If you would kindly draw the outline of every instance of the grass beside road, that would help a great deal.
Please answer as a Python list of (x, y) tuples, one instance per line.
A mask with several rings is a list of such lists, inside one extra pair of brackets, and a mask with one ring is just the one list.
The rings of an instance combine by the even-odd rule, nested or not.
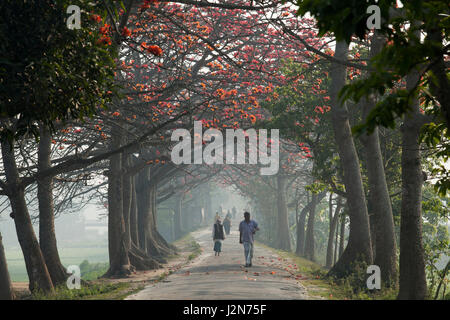
[(28, 292), (19, 292), (17, 295), (19, 299), (30, 300), (28, 299), (39, 300), (120, 300), (143, 289), (146, 285), (162, 281), (170, 274), (181, 264), (184, 264), (194, 259), (200, 255), (202, 251), (200, 246), (189, 233), (182, 238), (172, 243), (178, 248), (179, 254), (167, 257), (168, 263), (161, 269), (144, 272), (146, 271), (137, 272), (129, 278), (119, 279), (97, 279), (107, 271), (108, 267), (108, 263), (102, 262), (92, 263), (87, 260), (78, 263), (82, 276), (83, 282), (80, 289), (69, 289), (65, 286), (56, 287), (54, 294), (45, 294), (41, 292), (36, 292), (32, 295)]
[(33, 300), (99, 300), (122, 299), (129, 294), (130, 283), (115, 283), (111, 284), (101, 283), (92, 283), (88, 282), (82, 285), (80, 289), (75, 289), (71, 290), (64, 286), (57, 287), (54, 294), (46, 294), (39, 292), (34, 293), (30, 298)]
[[(73, 265), (81, 265), (86, 259), (90, 264), (107, 263), (108, 259), (108, 247), (79, 247), (73, 247), (67, 248), (63, 247), (59, 249), (59, 252), (62, 263), (66, 266)], [(6, 257), (11, 280), (14, 282), (28, 282), (28, 278), (22, 252), (20, 247), (6, 249)], [(90, 278), (85, 280), (91, 280)]]
[[(310, 296), (322, 299), (335, 300), (391, 300), (396, 299), (397, 292), (393, 290), (375, 290), (371, 292), (362, 290), (354, 285), (355, 282), (365, 282), (367, 275), (364, 270), (352, 278), (337, 280), (327, 276), (328, 270), (315, 262), (308, 260), (293, 253), (273, 248), (258, 242), (257, 245), (265, 248), (273, 252), (282, 258), (289, 260), (298, 266), (294, 276), (300, 276), (300, 281), (307, 289)], [(354, 279), (358, 277), (361, 279)]]
[(192, 249), (192, 253), (188, 256), (188, 261), (192, 260), (199, 256), (202, 252), (201, 246), (194, 240), (192, 238), (192, 241), (190, 243), (190, 248)]

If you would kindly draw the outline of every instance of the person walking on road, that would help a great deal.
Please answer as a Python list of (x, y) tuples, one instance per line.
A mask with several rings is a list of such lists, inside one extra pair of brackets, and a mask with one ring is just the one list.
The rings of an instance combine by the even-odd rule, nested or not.
[(223, 224), (221, 223), (220, 216), (213, 225), (213, 229), (212, 233), (214, 244), (215, 257), (216, 256), (220, 256), (221, 249), (222, 245), (222, 241), (225, 239), (224, 232)]
[(254, 242), (253, 235), (259, 230), (258, 225), (256, 221), (250, 219), (250, 213), (246, 211), (244, 214), (244, 220), (240, 222), (239, 228), (240, 236), (240, 243), (243, 244), (244, 248), (245, 263), (245, 267), (251, 267), (252, 263)]
[(218, 221), (216, 220), (220, 219), (220, 216), (218, 211), (217, 210), (215, 216), (214, 221)]
[(232, 218), (235, 219), (236, 217), (237, 210), (236, 207), (233, 206), (232, 211)]
[(231, 214), (229, 214), (231, 213), (227, 214), (224, 220), (223, 224), (225, 231), (226, 235), (229, 235), (230, 234), (231, 224)]

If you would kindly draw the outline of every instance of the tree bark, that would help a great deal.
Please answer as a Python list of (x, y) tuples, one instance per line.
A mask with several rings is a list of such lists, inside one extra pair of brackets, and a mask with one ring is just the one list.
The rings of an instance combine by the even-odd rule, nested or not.
[(308, 220), (307, 227), (305, 243), (305, 257), (311, 261), (315, 261), (315, 247), (314, 232), (315, 218), (316, 208), (318, 201), (318, 197), (316, 193), (312, 193), (312, 199), (310, 208), (308, 216)]
[(137, 206), (136, 192), (135, 185), (135, 176), (131, 177), (131, 198), (130, 219), (130, 234), (132, 242), (138, 247), (139, 247), (138, 227)]
[(135, 177), (135, 184), (137, 211), (137, 218), (139, 246), (140, 249), (145, 252), (147, 251), (145, 233), (146, 235), (145, 220), (145, 216), (148, 209), (149, 204), (147, 203), (148, 199), (148, 185), (150, 177), (150, 168), (146, 167), (139, 172)]
[(311, 204), (311, 202), (310, 202), (301, 210), (297, 223), (297, 237), (296, 254), (302, 256), (304, 255), (305, 239), (305, 230), (306, 216), (308, 211)]
[(175, 253), (175, 248), (171, 245), (169, 245), (159, 233), (156, 226), (156, 183), (150, 181), (150, 168), (146, 167), (137, 175), (136, 184), (137, 205), (138, 211), (139, 235), (140, 248), (144, 252), (151, 258), (156, 260), (161, 263), (166, 263), (165, 256)]
[[(372, 239), (375, 259), (374, 263), (380, 267), (382, 281), (386, 287), (396, 288), (398, 283), (397, 260), (397, 250), (394, 227), (394, 223), (390, 197), (387, 184), (379, 138), (379, 131), (376, 127), (370, 135), (365, 134), (361, 136), (361, 140), (364, 146), (364, 151), (368, 177), (370, 204), (373, 216), (373, 234), (375, 235)], [(382, 48), (384, 41), (377, 32), (372, 38), (371, 49), (371, 57), (375, 56)], [(367, 99), (365, 99), (363, 107), (363, 117), (366, 120), (371, 110), (376, 106), (375, 96), (371, 96)]]
[[(130, 174), (126, 172), (123, 176), (122, 184), (123, 182), (123, 215), (125, 231), (125, 245), (128, 250), (131, 248), (131, 220), (132, 198), (132, 178)], [(131, 164), (130, 154), (122, 153), (122, 164), (124, 168), (129, 168)]]
[(339, 242), (339, 253), (338, 257), (341, 257), (344, 251), (345, 243), (345, 212), (341, 217), (340, 227)]
[(10, 278), (7, 266), (7, 262), (6, 260), (4, 248), (3, 246), (1, 232), (0, 234), (0, 300), (12, 300), (14, 299), (14, 295)]
[(281, 174), (277, 174), (277, 198), (278, 220), (278, 243), (277, 247), (282, 250), (291, 251), (290, 234), (288, 219), (288, 213), (286, 201), (286, 177)]
[[(130, 160), (129, 156), (119, 154), (110, 159), (110, 167), (108, 183), (108, 188), (109, 218), (108, 223), (109, 239), (110, 267), (105, 277), (122, 277), (127, 276), (135, 270), (145, 270), (154, 269), (160, 267), (159, 263), (153, 259), (132, 240), (132, 237), (139, 242), (138, 226), (137, 221), (137, 201), (136, 191), (134, 183), (135, 179), (125, 172), (124, 167), (130, 164)], [(121, 134), (115, 131), (112, 135), (112, 145), (118, 147), (121, 142)]]
[[(422, 300), (426, 298), (427, 294), (427, 289), (425, 269), (424, 254), (422, 239), (422, 190), (423, 178), (420, 153), (419, 135), (422, 124), (420, 120), (419, 103), (415, 98), (411, 104), (411, 111), (405, 114), (402, 130), (402, 154), (401, 158), (402, 170), (402, 189), (401, 212), (400, 243), (400, 275), (398, 299), (408, 299), (406, 300), (418, 299)], [(419, 79), (419, 72), (413, 72), (408, 75), (406, 79), (408, 90), (412, 88)]]
[[(155, 255), (162, 258), (175, 253), (176, 249), (173, 245), (169, 244), (159, 232), (157, 229), (157, 208), (156, 206), (157, 202), (156, 198), (157, 194), (157, 184), (153, 182), (150, 191), (150, 208), (148, 220), (147, 231), (148, 236), (147, 237), (148, 242), (147, 248), (151, 249), (147, 252), (151, 256)], [(162, 260), (166, 263), (165, 259)]]
[[(335, 232), (337, 235), (337, 226), (339, 215), (339, 213), (341, 209), (341, 199), (339, 195), (337, 198), (337, 204), (333, 217), (332, 210), (333, 206), (332, 205), (332, 194), (330, 194), (329, 208), (330, 214), (329, 213), (330, 225), (329, 234), (327, 247), (326, 262), (326, 267), (330, 269), (333, 263), (333, 244), (335, 239)], [(337, 246), (337, 242), (335, 246), (336, 248)]]
[(209, 222), (213, 220), (214, 214), (212, 207), (212, 204), (210, 190), (210, 183), (208, 182), (205, 186), (205, 212), (206, 222)]
[[(123, 212), (124, 205), (123, 196), (123, 185), (122, 158), (122, 154), (116, 154), (110, 158), (110, 162), (108, 176), (108, 232), (109, 258), (110, 266), (106, 276), (113, 277), (120, 277), (130, 275), (132, 270), (128, 254), (129, 249), (126, 234), (124, 217)], [(116, 130), (112, 130), (111, 137), (111, 150), (121, 146), (121, 133)]]
[[(333, 266), (336, 263), (338, 255), (339, 239), (339, 234), (338, 225), (336, 225), (335, 240), (334, 250), (333, 257)], [(337, 224), (338, 224), (339, 218), (338, 216), (337, 220)]]
[(394, 224), (391, 204), (383, 164), (378, 134), (378, 129), (375, 129), (374, 133), (368, 137), (365, 147), (368, 180), (371, 200), (371, 205), (373, 210), (374, 230), (376, 241), (374, 245), (375, 249), (375, 258), (374, 263), (380, 267), (381, 271), (382, 282), (388, 287), (397, 287), (398, 280), (397, 265), (397, 249), (395, 237)]
[(20, 183), (19, 175), (14, 154), (14, 147), (5, 141), (1, 141), (3, 161), (6, 179), (8, 187), (7, 191), (15, 224), (17, 236), (22, 250), (29, 280), (29, 288), (32, 293), (38, 289), (47, 292), (53, 292), (54, 288), (44, 258), (34, 231), (32, 225), (31, 220), (26, 203), (24, 190)]
[(183, 233), (182, 226), (182, 218), (181, 214), (182, 210), (182, 202), (183, 196), (184, 195), (181, 194), (177, 195), (175, 200), (174, 217), (174, 233), (175, 239), (176, 239), (180, 238)]
[[(38, 180), (39, 225), (39, 244), (47, 266), (53, 285), (60, 285), (65, 283), (68, 276), (65, 268), (61, 262), (57, 246), (54, 221), (55, 217), (54, 209), (53, 188), (53, 176), (48, 176)], [(51, 134), (46, 130), (41, 128), (38, 155), (38, 167), (40, 171), (51, 168)]]
[[(306, 217), (308, 213), (311, 209), (313, 202), (309, 200), (309, 195), (307, 198), (307, 204), (301, 211), (298, 218), (297, 225), (297, 239), (296, 254), (301, 256), (305, 255), (305, 240), (306, 236), (305, 229), (306, 221)], [(326, 192), (322, 192), (318, 194), (317, 199), (317, 203), (321, 203), (320, 202), (326, 194)]]
[[(368, 264), (372, 264), (373, 260), (370, 235), (369, 222), (365, 197), (358, 158), (352, 134), (348, 116), (348, 112), (345, 102), (341, 107), (338, 94), (345, 82), (346, 72), (346, 67), (337, 63), (332, 63), (330, 74), (331, 78), (330, 95), (332, 107), (331, 111), (332, 115), (333, 130), (343, 171), (343, 179), (346, 191), (349, 196), (347, 200), (347, 205), (349, 210), (350, 222), (350, 231), (348, 244), (342, 255), (338, 261), (330, 271), (330, 275), (341, 277), (348, 275), (352, 270), (352, 265), (359, 260)], [(336, 43), (335, 58), (346, 61), (348, 52), (348, 45), (344, 42)]]

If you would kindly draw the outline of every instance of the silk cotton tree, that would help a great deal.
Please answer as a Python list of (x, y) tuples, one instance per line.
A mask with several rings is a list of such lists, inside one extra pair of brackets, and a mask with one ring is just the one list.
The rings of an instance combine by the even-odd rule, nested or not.
[[(404, 187), (402, 197), (402, 224), (400, 247), (400, 299), (425, 299), (427, 292), (423, 258), (421, 210), (421, 193), (423, 178), (420, 162), (419, 148), (420, 130), (423, 125), (423, 135), (430, 145), (435, 147), (437, 142), (448, 139), (448, 102), (443, 93), (450, 89), (444, 60), (448, 53), (445, 35), (448, 28), (448, 4), (444, 1), (429, 2), (425, 1), (404, 2), (401, 7), (394, 0), (378, 2), (381, 9), (381, 27), (378, 31), (389, 43), (371, 60), (372, 66), (370, 76), (347, 86), (340, 92), (343, 98), (358, 101), (363, 97), (378, 93), (385, 95), (370, 112), (365, 122), (356, 128), (357, 133), (372, 132), (378, 125), (394, 127), (397, 119), (403, 118), (402, 180)], [(318, 24), (322, 34), (329, 31), (334, 32), (338, 40), (349, 42), (353, 35), (363, 38), (370, 32), (365, 25), (369, 14), (365, 13), (368, 3), (360, 3), (351, 12), (346, 10), (348, 3), (340, 1), (298, 1), (300, 8), (299, 13), (304, 14), (309, 11), (318, 18)], [(440, 173), (444, 173), (435, 185), (438, 191), (445, 195), (448, 185), (446, 169), (442, 167)], [(426, 106), (428, 117), (421, 114), (418, 97), (422, 98)], [(407, 83), (403, 88), (393, 90), (398, 82), (405, 78)], [(446, 148), (439, 155), (444, 156), (449, 154)], [(421, 34), (426, 36), (421, 41)], [(350, 22), (342, 24), (342, 20)]]
[[(241, 16), (239, 10), (231, 11), (221, 8), (192, 8), (188, 11), (181, 5), (152, 2), (136, 7), (125, 26), (119, 26), (119, 30), (123, 30), (124, 48), (121, 52), (121, 81), (130, 83), (126, 100), (117, 103), (105, 117), (113, 117), (114, 123), (123, 122), (120, 128), (116, 126), (107, 131), (112, 140), (116, 135), (115, 147), (119, 148), (126, 141), (119, 141), (138, 128), (153, 123), (162, 123), (177, 118), (168, 129), (178, 126), (189, 127), (193, 120), (201, 120), (207, 128), (238, 128), (242, 122), (249, 126), (262, 116), (260, 112), (258, 97), (263, 96), (272, 90), (272, 81), (278, 80), (277, 69), (279, 56), (294, 55), (294, 49), (280, 37), (280, 42), (275, 45), (269, 39), (280, 36), (257, 18), (265, 19), (263, 14)], [(124, 166), (115, 155), (111, 163), (117, 163), (116, 167), (109, 169), (111, 193), (110, 201), (120, 201), (120, 176), (125, 172), (134, 172), (133, 166)], [(132, 263), (127, 263), (126, 250), (120, 254), (112, 253), (112, 257), (124, 256), (107, 274), (111, 275), (129, 273), (124, 268), (132, 270)], [(117, 223), (112, 220), (111, 225), (114, 235), (110, 235), (110, 239), (127, 239), (122, 235), (125, 229), (119, 226), (126, 224), (121, 217), (122, 213), (117, 213)], [(164, 161), (161, 148), (150, 148), (142, 154), (147, 161)], [(163, 249), (146, 253), (158, 260), (172, 251)], [(105, 37), (112, 37), (116, 28), (112, 25), (104, 25), (101, 29)], [(149, 247), (169, 247), (161, 240), (149, 241)], [(110, 203), (109, 210), (121, 210), (122, 205)], [(150, 175), (147, 179), (151, 180), (152, 162), (148, 162), (149, 168), (140, 168), (144, 170), (150, 170)], [(166, 132), (160, 136), (162, 142), (167, 136)], [(128, 247), (116, 243), (115, 248)], [(153, 157), (156, 150), (161, 156)]]
[(4, 91), (1, 103), (1, 134), (3, 162), (6, 180), (2, 184), (2, 191), (9, 197), (18, 236), (24, 255), (30, 283), (30, 290), (40, 289), (49, 292), (53, 290), (53, 283), (46, 266), (46, 262), (31, 225), (30, 217), (24, 196), (24, 182), (18, 171), (15, 150), (17, 141), (31, 133), (38, 137), (38, 125), (51, 129), (54, 121), (61, 121), (73, 118), (81, 118), (92, 113), (101, 104), (110, 97), (113, 89), (113, 69), (114, 63), (110, 52), (97, 43), (98, 37), (94, 22), (84, 21), (86, 27), (78, 32), (67, 28), (65, 21), (65, 8), (68, 4), (64, 0), (52, 5), (40, 5), (14, 1), (3, 1), (1, 7), (1, 13), (9, 23), (3, 24), (0, 33), (2, 40), (2, 56), (6, 58), (1, 63), (0, 69)]

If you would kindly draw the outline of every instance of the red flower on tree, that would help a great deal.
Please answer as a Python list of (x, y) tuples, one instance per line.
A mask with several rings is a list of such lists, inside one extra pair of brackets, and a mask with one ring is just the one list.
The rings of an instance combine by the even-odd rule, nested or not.
[(154, 54), (152, 55), (158, 56), (162, 55), (162, 50), (159, 46), (155, 45), (147, 45), (144, 41), (140, 46), (148, 52)]
[(126, 27), (125, 26), (122, 30), (122, 35), (123, 37), (127, 37), (131, 36), (131, 31)]
[(97, 40), (97, 44), (102, 44), (111, 45), (112, 41), (111, 43), (111, 38), (105, 35), (103, 36), (99, 39)]
[(159, 1), (155, 0), (144, 0), (144, 3), (141, 5), (140, 10), (142, 11), (146, 9), (150, 8), (150, 4), (152, 3), (156, 3)]
[(106, 24), (102, 27), (100, 27), (99, 32), (104, 35), (108, 33), (110, 30), (110, 25)]
[(162, 55), (162, 50), (159, 46), (155, 45), (153, 45), (148, 47), (147, 51), (155, 55), (155, 56), (159, 56)]
[(89, 18), (92, 20), (98, 23), (102, 21), (102, 19), (99, 15), (95, 14), (94, 14)]

